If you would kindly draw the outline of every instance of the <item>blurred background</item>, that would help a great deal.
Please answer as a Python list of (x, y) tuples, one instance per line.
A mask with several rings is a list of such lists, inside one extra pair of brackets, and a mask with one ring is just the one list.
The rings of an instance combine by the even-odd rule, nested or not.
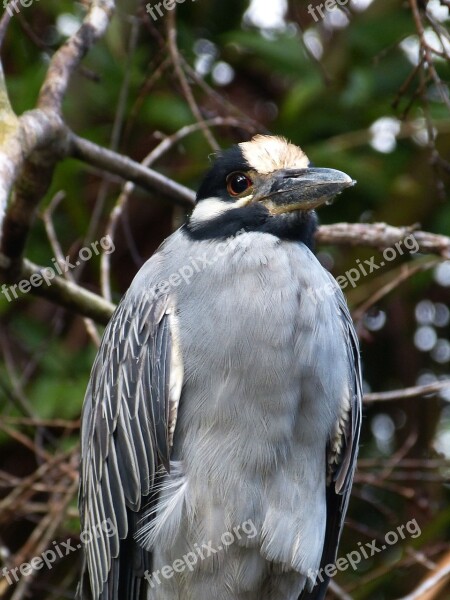
[[(214, 150), (268, 131), (283, 135), (303, 148), (315, 165), (342, 169), (359, 182), (319, 215), (322, 224), (383, 222), (396, 226), (411, 226), (438, 234), (450, 235), (449, 1), (443, 0), (342, 0), (328, 11), (322, 3), (279, 0), (186, 0), (160, 17), (154, 3), (119, 0), (107, 35), (94, 46), (74, 76), (63, 107), (67, 124), (80, 136), (141, 162), (152, 152), (147, 162), (166, 176), (195, 190)], [(411, 534), (335, 577), (328, 598), (387, 600), (398, 598), (450, 599), (450, 496), (448, 484), (450, 449), (450, 387), (406, 398), (401, 390), (450, 379), (450, 259), (406, 251), (345, 290), (361, 341), (366, 394), (400, 390), (392, 399), (369, 395), (365, 407), (359, 467), (339, 557), (377, 539), (381, 545), (387, 533), (415, 518), (421, 533), (413, 539)], [(80, 541), (76, 500), (80, 409), (102, 327), (31, 293), (9, 300), (0, 292), (0, 567), (10, 569), (69, 538)], [(115, 249), (106, 259), (94, 254), (67, 275), (87, 289), (119, 301), (139, 267), (186, 216), (188, 211), (162, 195), (123, 187), (123, 181), (75, 159), (60, 162), (50, 190), (42, 203), (26, 247), (26, 257), (47, 266), (58, 253), (75, 259), (81, 249), (111, 233)], [(88, 2), (37, 0), (14, 14), (0, 50), (11, 102), (17, 115), (34, 107), (52, 54), (81, 24)], [(11, 585), (0, 576), (0, 597), (44, 599), (74, 598), (81, 552), (75, 552)], [(384, 260), (380, 251), (358, 245), (318, 245), (319, 260), (337, 277), (374, 256), (378, 266)], [(411, 595), (428, 576), (445, 572), (431, 592)], [(177, 31), (176, 44), (167, 44), (170, 27)]]

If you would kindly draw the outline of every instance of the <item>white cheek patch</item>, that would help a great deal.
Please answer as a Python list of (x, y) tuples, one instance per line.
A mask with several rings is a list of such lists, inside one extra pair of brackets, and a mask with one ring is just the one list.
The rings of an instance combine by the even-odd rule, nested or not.
[(248, 196), (241, 198), (235, 202), (226, 202), (218, 198), (211, 198), (200, 201), (192, 213), (190, 220), (192, 226), (200, 225), (217, 217), (227, 212), (227, 211), (245, 206), (251, 202), (253, 195), (248, 195)]
[(195, 208), (190, 219), (191, 224), (200, 224), (213, 219), (235, 206), (233, 204), (229, 204), (217, 198), (210, 198), (199, 202), (199, 203)]

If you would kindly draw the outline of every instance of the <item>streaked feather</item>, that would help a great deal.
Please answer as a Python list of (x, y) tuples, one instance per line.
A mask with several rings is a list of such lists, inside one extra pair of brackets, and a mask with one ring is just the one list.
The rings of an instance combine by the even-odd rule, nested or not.
[[(79, 500), (82, 528), (97, 533), (84, 549), (85, 559), (78, 595), (83, 599), (102, 600), (121, 598), (139, 598), (141, 587), (140, 577), (149, 565), (150, 557), (136, 542), (133, 537), (137, 527), (137, 518), (152, 490), (156, 471), (164, 465), (169, 466), (169, 421), (172, 434), (174, 418), (181, 392), (182, 382), (170, 383), (171, 347), (171, 333), (169, 319), (170, 307), (168, 297), (162, 297), (152, 302), (145, 296), (135, 301), (131, 294), (126, 294), (106, 329), (92, 372), (83, 410), (81, 479)], [(105, 532), (101, 525), (108, 520), (114, 527), (114, 532)], [(177, 369), (178, 377), (183, 372)]]

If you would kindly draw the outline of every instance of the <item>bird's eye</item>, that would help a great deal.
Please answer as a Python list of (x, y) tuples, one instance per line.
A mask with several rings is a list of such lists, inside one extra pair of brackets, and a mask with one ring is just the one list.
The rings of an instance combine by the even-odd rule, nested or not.
[(249, 177), (242, 173), (233, 173), (228, 176), (227, 181), (227, 190), (229, 194), (233, 196), (237, 196), (241, 194), (251, 187), (253, 183)]

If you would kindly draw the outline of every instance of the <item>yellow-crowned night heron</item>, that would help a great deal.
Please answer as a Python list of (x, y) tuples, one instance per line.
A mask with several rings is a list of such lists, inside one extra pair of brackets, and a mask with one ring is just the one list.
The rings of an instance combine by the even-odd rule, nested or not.
[(279, 137), (258, 136), (219, 155), (200, 185), (196, 206), (186, 224), (169, 237), (138, 273), (107, 327), (92, 371), (83, 412), (80, 504), (82, 528), (92, 532), (92, 541), (84, 547), (85, 558), (79, 595), (86, 600), (272, 600), (323, 599), (330, 579), (322, 569), (334, 561), (351, 488), (356, 460), (361, 414), (361, 379), (357, 340), (342, 291), (312, 253), (317, 208), (354, 183), (344, 172), (312, 167), (302, 150)]

